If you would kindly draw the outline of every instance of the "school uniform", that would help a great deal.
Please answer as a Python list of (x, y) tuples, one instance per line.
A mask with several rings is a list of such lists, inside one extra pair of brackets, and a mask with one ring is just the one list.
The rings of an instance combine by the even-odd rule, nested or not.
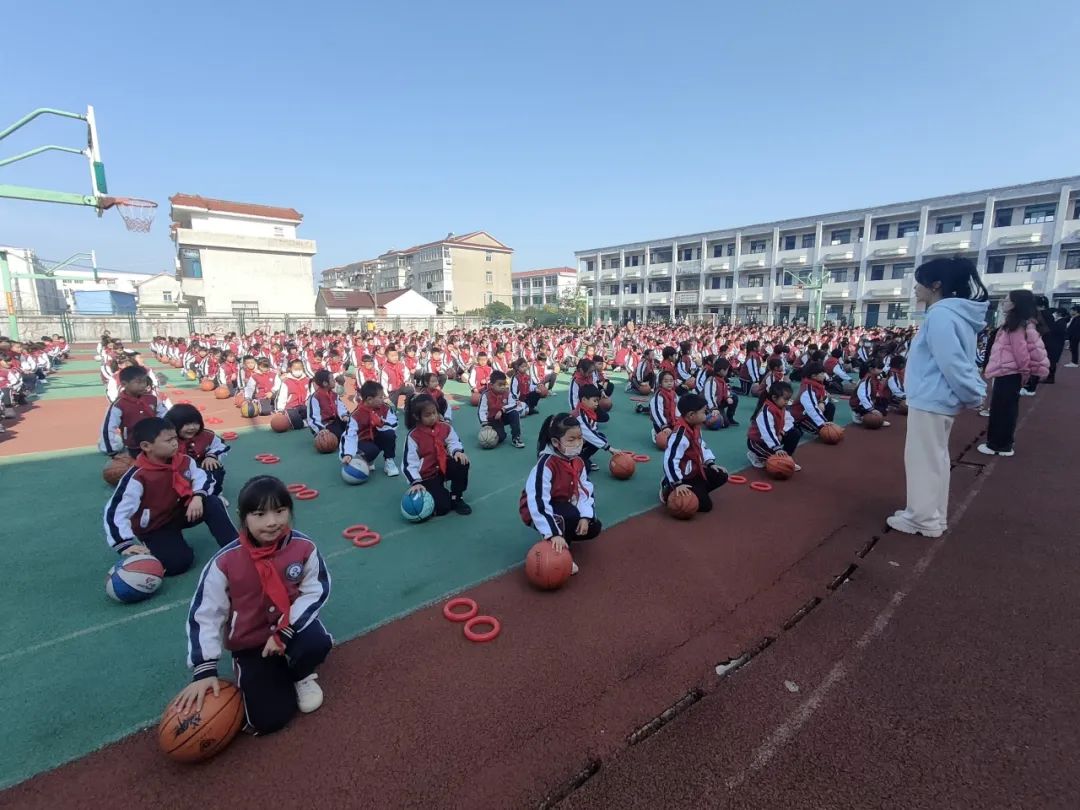
[[(112, 549), (120, 553), (133, 544), (145, 545), (164, 567), (167, 576), (184, 573), (194, 561), (194, 553), (183, 537), (182, 531), (204, 521), (220, 547), (236, 539), (237, 531), (219, 498), (211, 493), (212, 484), (203, 470), (184, 452), (178, 451), (171, 463), (162, 464), (140, 455), (120, 480), (104, 511), (105, 540)], [(203, 495), (203, 516), (195, 522), (187, 522), (186, 509), (192, 495)]]
[(883, 415), (887, 413), (888, 405), (888, 400), (881, 395), (881, 385), (878, 379), (865, 376), (856, 387), (849, 398), (849, 404), (856, 417), (860, 418), (871, 410), (879, 410)]
[(683, 355), (678, 361), (675, 367), (675, 372), (677, 383), (680, 393), (688, 393), (696, 387), (697, 367), (690, 355)]
[[(709, 411), (716, 411), (720, 413), (723, 427), (728, 427), (736, 423), (735, 416), (740, 396), (730, 389), (725, 378), (714, 374), (708, 377), (704, 382), (701, 389), (706, 401)], [(731, 399), (731, 405), (726, 401)]]
[(154, 417), (164, 417), (168, 410), (153, 396), (147, 393), (135, 398), (122, 390), (107, 409), (99, 440), (99, 449), (111, 456), (118, 454), (126, 449), (133, 458), (141, 452), (134, 438), (134, 426), (143, 419)]
[(307, 412), (307, 400), (312, 390), (312, 381), (308, 376), (295, 377), (290, 374), (284, 374), (280, 378), (275, 405), (275, 410), (286, 414), (289, 418), (292, 429), (296, 430), (302, 428), (305, 424)]
[(771, 399), (766, 399), (758, 412), (752, 420), (748, 430), (747, 447), (751, 454), (763, 461), (780, 450), (794, 456), (803, 432), (795, 424), (792, 415), (785, 409), (779, 407)]
[[(460, 439), (450, 424), (440, 421), (431, 426), (418, 425), (407, 434), (403, 466), (405, 475), (410, 485), (421, 484), (433, 497), (436, 516), (446, 515), (453, 507), (453, 499), (461, 499), (468, 486), (469, 465), (455, 460), (454, 455), (464, 450)], [(450, 492), (446, 488), (446, 483), (450, 483)]]
[[(570, 458), (546, 449), (530, 472), (519, 500), (519, 514), (525, 524), (536, 529), (545, 540), (559, 535), (569, 543), (593, 539), (600, 534), (602, 526), (595, 516), (594, 488), (587, 475), (586, 464), (581, 457)], [(583, 536), (576, 533), (577, 525), (583, 518), (589, 523)]]
[(261, 414), (269, 414), (273, 409), (281, 384), (280, 378), (276, 372), (272, 371), (262, 372), (258, 371), (251, 374), (245, 382), (244, 395), (246, 399), (258, 402)]
[[(220, 462), (231, 448), (214, 432), (205, 428), (189, 440), (179, 439), (179, 449), (192, 458), (201, 469), (203, 461), (207, 458), (213, 458)], [(223, 465), (213, 470), (203, 470), (208, 477), (207, 492), (212, 495), (221, 496), (225, 474), (225, 469)]]
[(599, 450), (611, 450), (610, 443), (606, 436), (598, 428), (597, 412), (591, 410), (579, 403), (578, 408), (571, 413), (579, 422), (583, 438), (583, 445), (581, 456), (588, 468), (592, 464), (592, 458)]
[(660, 387), (653, 395), (649, 404), (649, 412), (652, 429), (652, 438), (655, 442), (657, 434), (666, 429), (672, 429), (677, 418), (676, 395), (674, 389), (668, 390)]
[(405, 364), (400, 360), (396, 363), (386, 362), (381, 369), (381, 383), (390, 403), (396, 406), (400, 398), (414, 393), (409, 370)]
[(347, 427), (346, 423), (350, 416), (342, 401), (333, 390), (322, 388), (316, 388), (307, 400), (307, 424), (313, 435), (317, 435), (321, 430), (328, 430), (340, 439)]
[(381, 452), (385, 461), (392, 461), (396, 455), (396, 429), (398, 422), (396, 413), (385, 404), (378, 409), (373, 409), (361, 402), (348, 419), (347, 429), (341, 438), (339, 455), (342, 457), (362, 455), (369, 463), (373, 463)]
[[(218, 663), (225, 649), (232, 653), (236, 681), (243, 697), (246, 721), (256, 733), (264, 734), (282, 729), (298, 711), (295, 683), (311, 675), (331, 651), (333, 640), (318, 617), (329, 595), (331, 586), (330, 574), (312, 539), (297, 531), (290, 531), (278, 544), (270, 559), (256, 562), (245, 543), (233, 541), (217, 553), (204, 568), (190, 606), (187, 623), (188, 645), (187, 661), (195, 681), (218, 676)], [(276, 599), (271, 585), (263, 586), (260, 565), (272, 566), (272, 580), (284, 586)], [(261, 655), (267, 641), (275, 634), (286, 650), (283, 655)]]
[(656, 381), (655, 362), (651, 359), (643, 359), (636, 364), (630, 379), (630, 385), (633, 390), (640, 393), (642, 384), (647, 384), (654, 390), (656, 386)]
[(824, 384), (812, 379), (803, 379), (801, 383), (798, 397), (792, 408), (792, 415), (796, 425), (802, 430), (816, 435), (825, 424), (834, 420), (836, 405), (829, 400)]
[(500, 445), (506, 439), (506, 425), (510, 426), (512, 439), (520, 439), (521, 434), (520, 415), (516, 402), (511, 404), (509, 393), (501, 394), (490, 387), (482, 393), (478, 411), (478, 418), (482, 426), (489, 425), (496, 431)]
[(904, 369), (890, 371), (887, 382), (887, 387), (890, 397), (890, 404), (898, 404), (906, 402), (906, 392), (904, 384)]
[(510, 379), (510, 389), (511, 399), (516, 402), (521, 402), (526, 406), (528, 416), (537, 412), (536, 408), (541, 398), (539, 393), (533, 389), (532, 381), (529, 373), (513, 375)]
[(475, 365), (468, 371), (468, 383), (471, 391), (478, 392), (487, 387), (493, 370), (490, 365)]
[(700, 426), (690, 426), (681, 418), (676, 421), (674, 431), (664, 451), (663, 462), (664, 477), (661, 484), (660, 498), (665, 503), (673, 490), (681, 485), (688, 485), (698, 498), (698, 512), (709, 512), (712, 508), (710, 492), (727, 482), (728, 474), (715, 465), (715, 457), (701, 437)]

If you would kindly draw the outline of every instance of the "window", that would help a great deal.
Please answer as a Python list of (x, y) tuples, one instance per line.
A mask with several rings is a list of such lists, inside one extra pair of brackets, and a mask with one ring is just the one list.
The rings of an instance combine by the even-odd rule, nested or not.
[(724, 289), (733, 289), (734, 283), (734, 275), (729, 275), (724, 277)]
[(695, 248), (680, 248), (679, 253), (679, 261), (690, 261), (694, 259)]
[(493, 294), (490, 292), (486, 292), (484, 295), (485, 304), (491, 304), (493, 301)]
[(725, 278), (718, 276), (714, 276), (709, 279), (709, 289), (722, 289), (724, 285)]
[(670, 263), (672, 258), (672, 253), (670, 249), (665, 250), (653, 250), (651, 253), (651, 263)]
[(486, 251), (488, 252), (485, 252), (485, 261), (490, 262), (492, 261), (492, 254), (490, 251)]
[(624, 294), (635, 295), (639, 293), (638, 284), (637, 282), (632, 282), (624, 285), (623, 290)]
[(766, 240), (752, 240), (750, 243), (750, 247), (749, 254), (766, 253)]
[(171, 303), (173, 299), (171, 291), (162, 291), (162, 298), (163, 302), (167, 303)]
[(994, 223), (994, 227), (1006, 227), (1011, 226), (1013, 209), (1011, 208), (997, 208), (995, 212)]
[(1064, 269), (1069, 270), (1080, 269), (1080, 251), (1070, 251), (1066, 253)]
[(1080, 199), (1075, 201), (1072, 216), (1073, 219), (1080, 219)]
[(848, 280), (848, 269), (838, 269), (830, 271), (830, 281), (833, 283), (846, 283)]
[(962, 230), (962, 220), (960, 216), (945, 216), (943, 217), (938, 217), (936, 221), (935, 233), (940, 234), (958, 232)]
[(919, 233), (919, 224), (918, 220), (913, 220), (911, 221), (905, 221), (897, 224), (897, 238), (900, 238)]
[(801, 244), (803, 248), (814, 248), (816, 239), (816, 234), (813, 233), (803, 234)]
[(1004, 272), (1004, 266), (1005, 258), (1002, 256), (993, 256), (988, 258), (987, 270), (987, 274), (1000, 274)]
[(860, 278), (860, 267), (853, 268), (852, 281), (858, 282)]
[(796, 235), (786, 235), (784, 238), (784, 250), (792, 250), (796, 248)]
[(1052, 203), (1046, 204), (1030, 205), (1025, 208), (1023, 224), (1035, 224), (1054, 221), (1056, 210), (1056, 205)]
[(858, 242), (861, 243), (864, 238), (864, 227), (860, 226), (858, 229)]
[(586, 272), (593, 272), (595, 268), (594, 260), (586, 260), (585, 265)]
[(890, 303), (888, 307), (887, 315), (888, 319), (894, 321), (907, 319), (908, 314), (906, 305), (898, 303)]
[(180, 276), (186, 278), (202, 278), (202, 274), (200, 254), (198, 249), (190, 248), (181, 248), (180, 253)]
[(881, 264), (871, 266), (871, 272), (870, 281), (876, 281), (883, 280), (884, 278), (885, 265)]
[(838, 229), (831, 232), (830, 240), (832, 245), (850, 244), (851, 240), (851, 229)]
[[(485, 271), (485, 279), (486, 283), (493, 283), (493, 271)], [(533, 279), (533, 286), (537, 286), (538, 279)]]
[(721, 258), (723, 255), (723, 245), (713, 245), (711, 254), (713, 258)]
[(984, 220), (984, 211), (977, 211), (972, 214), (972, 219), (971, 230), (980, 230), (983, 228)]
[(890, 278), (895, 280), (898, 279), (903, 279), (906, 274), (913, 271), (914, 267), (914, 263), (904, 263), (902, 264), (894, 264), (891, 269)]
[(735, 243), (731, 243), (727, 245), (726, 252), (727, 256), (733, 256), (735, 252), (735, 247), (736, 247)]
[(874, 240), (883, 240), (889, 238), (890, 226), (887, 222), (876, 226)]
[(1016, 268), (1016, 272), (1040, 272), (1045, 271), (1046, 267), (1047, 253), (1039, 253), (1037, 254), (1022, 254), (1017, 256)]
[(626, 257), (626, 266), (639, 266), (643, 257), (638, 255), (634, 255)]
[(755, 274), (747, 276), (747, 287), (764, 287), (764, 275), (760, 274)]

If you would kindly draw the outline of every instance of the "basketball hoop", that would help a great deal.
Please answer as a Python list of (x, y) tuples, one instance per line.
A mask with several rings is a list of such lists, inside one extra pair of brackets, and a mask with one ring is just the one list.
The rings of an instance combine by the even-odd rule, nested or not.
[(101, 210), (106, 210), (113, 207), (117, 208), (127, 229), (132, 232), (149, 233), (158, 206), (156, 202), (135, 198), (111, 197), (104, 196), (99, 198)]

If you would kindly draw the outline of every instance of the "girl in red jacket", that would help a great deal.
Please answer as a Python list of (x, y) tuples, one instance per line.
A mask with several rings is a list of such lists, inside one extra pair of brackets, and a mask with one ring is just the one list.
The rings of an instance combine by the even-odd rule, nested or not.
[[(409, 492), (418, 492), (425, 489), (431, 494), (435, 504), (435, 516), (443, 516), (452, 510), (461, 515), (471, 515), (471, 507), (462, 499), (468, 485), (469, 460), (459, 438), (450, 423), (442, 419), (435, 401), (429, 394), (417, 394), (410, 400), (406, 414), (406, 426), (409, 430), (404, 453), (404, 473), (410, 484)], [(451, 488), (447, 492), (447, 482)]]
[(165, 418), (176, 430), (179, 450), (192, 458), (198, 466), (206, 472), (208, 480), (206, 489), (207, 495), (217, 495), (228, 508), (228, 503), (222, 495), (225, 470), (221, 461), (231, 448), (213, 431), (206, 429), (202, 415), (194, 405), (179, 404), (174, 406), (166, 413)]

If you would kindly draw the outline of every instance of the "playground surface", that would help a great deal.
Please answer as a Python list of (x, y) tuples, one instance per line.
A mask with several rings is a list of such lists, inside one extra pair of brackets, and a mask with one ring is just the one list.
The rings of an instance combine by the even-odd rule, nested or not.
[[(176, 390), (223, 421), (215, 430), (244, 426), (226, 461), (228, 498), (251, 475), (267, 472), (319, 489), (318, 499), (297, 503), (297, 526), (317, 540), (335, 582), (323, 618), (339, 644), (319, 673), (327, 704), (271, 738), (238, 738), (225, 754), (192, 770), (164, 760), (146, 729), (185, 682), (183, 620), (198, 570), (168, 581), (152, 600), (133, 606), (114, 605), (103, 596), (104, 573), (114, 558), (102, 539), (103, 459), (91, 447), (107, 405), (89, 357), (68, 364), (0, 448), (0, 480), (17, 482), (20, 508), (10, 517), (9, 561), (20, 571), (48, 569), (49, 579), (16, 578), (0, 656), (9, 686), (0, 701), (8, 729), (0, 749), (0, 807), (102, 806), (121, 792), (131, 801), (193, 807), (228, 795), (242, 804), (309, 801), (314, 784), (325, 804), (342, 806), (521, 807), (564, 801), (571, 806), (823, 806), (870, 767), (889, 771), (897, 807), (912, 777), (856, 741), (877, 734), (905, 748), (911, 769), (927, 768), (918, 758), (959, 744), (933, 715), (934, 700), (975, 687), (989, 700), (998, 677), (1019, 677), (1023, 655), (1001, 661), (997, 647), (1011, 632), (1042, 643), (1025, 612), (1004, 601), (1036, 587), (1045, 610), (1075, 576), (1077, 559), (1059, 560), (1064, 486), (1049, 454), (992, 460), (972, 452), (985, 422), (965, 413), (954, 429), (953, 530), (938, 542), (886, 533), (882, 518), (903, 504), (903, 417), (879, 432), (851, 429), (838, 448), (811, 442), (799, 449), (804, 471), (765, 494), (732, 484), (719, 493), (717, 510), (682, 524), (655, 507), (660, 455), (648, 442), (648, 424), (618, 387), (608, 434), (615, 446), (652, 455), (629, 482), (594, 473), (603, 536), (575, 556), (583, 571), (558, 593), (535, 592), (516, 568), (536, 536), (516, 517), (517, 499), (533, 454), (539, 416), (523, 421), (528, 449), (478, 450), (474, 409), (462, 402), (454, 421), (474, 462), (468, 499), (476, 513), (412, 525), (401, 520), (396, 503), (406, 484), (377, 474), (361, 488), (342, 484), (333, 458), (315, 454), (308, 432), (276, 434), (185, 382)], [(471, 644), (440, 612), (444, 599), (461, 592), (502, 621), (502, 634), (490, 644)], [(1027, 404), (1023, 443), (1039, 448), (1080, 383), (1068, 377)], [(745, 427), (705, 434), (720, 463), (734, 471), (745, 466)], [(1030, 760), (1022, 786), (1039, 774), (1045, 798), (1071, 777), (1041, 773), (1053, 764), (1058, 742), (1045, 757)], [(966, 734), (986, 747), (1003, 744), (996, 718), (979, 710)], [(357, 550), (339, 533), (357, 521), (383, 532), (383, 543)], [(1006, 508), (1019, 480), (1040, 506), (1019, 516)], [(891, 604), (892, 619), (849, 661), (850, 648)], [(942, 688), (918, 690), (920, 666), (940, 665)], [(200, 563), (216, 548), (207, 532), (189, 536)], [(1008, 574), (1023, 564), (1043, 570), (1040, 585)], [(565, 406), (564, 384), (540, 408), (551, 414)], [(996, 609), (1012, 616), (999, 639), (988, 616)], [(875, 701), (890, 701), (887, 728), (875, 724)], [(949, 767), (967, 777), (979, 771), (954, 755)], [(975, 704), (957, 698), (955, 729)], [(1067, 604), (1054, 614), (1075, 629), (1077, 616)], [(253, 456), (271, 450), (283, 460), (264, 467)], [(800, 769), (816, 790), (802, 803)], [(1027, 696), (1034, 701), (1057, 682), (1048, 678)], [(974, 680), (966, 661), (993, 664)], [(1005, 568), (991, 572), (990, 553), (1006, 557)], [(274, 762), (274, 779), (260, 778), (266, 761)], [(1075, 644), (1057, 651), (1075, 664)]]

